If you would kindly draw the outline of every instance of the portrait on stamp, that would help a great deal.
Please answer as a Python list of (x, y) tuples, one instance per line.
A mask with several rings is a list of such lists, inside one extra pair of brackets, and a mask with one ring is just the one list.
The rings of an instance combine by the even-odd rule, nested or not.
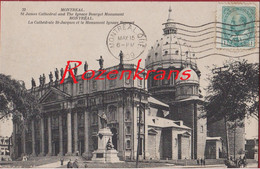
[(255, 47), (255, 34), (256, 8), (252, 6), (247, 7), (243, 6), (222, 6), (222, 31), (223, 29), (222, 36), (222, 47), (246, 47), (244, 48), (251, 47)]

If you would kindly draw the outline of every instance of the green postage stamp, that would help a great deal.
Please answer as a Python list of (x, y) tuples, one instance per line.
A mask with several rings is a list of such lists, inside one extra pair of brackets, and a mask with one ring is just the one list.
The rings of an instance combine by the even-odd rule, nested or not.
[(223, 5), (221, 8), (221, 19), (221, 23), (217, 25), (221, 24), (220, 29), (221, 27), (221, 32), (220, 39), (221, 37), (220, 45), (216, 45), (222, 48), (254, 48), (255, 46), (255, 37), (256, 39), (255, 32), (256, 10), (256, 6), (227, 6)]

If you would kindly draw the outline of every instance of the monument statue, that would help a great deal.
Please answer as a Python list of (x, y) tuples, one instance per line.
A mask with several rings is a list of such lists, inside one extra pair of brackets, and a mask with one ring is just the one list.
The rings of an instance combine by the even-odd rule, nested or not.
[(45, 83), (46, 77), (45, 79), (45, 74), (43, 74), (42, 81), (42, 85), (46, 84)]
[(115, 148), (114, 147), (112, 143), (110, 137), (107, 143), (106, 148), (107, 150), (111, 150)]
[(49, 77), (50, 82), (53, 82), (53, 76), (52, 72), (50, 72)]
[(56, 81), (58, 81), (59, 77), (59, 72), (57, 68), (56, 67), (55, 74)]
[(31, 81), (32, 87), (32, 88), (36, 87), (36, 84), (34, 79), (33, 77)]
[(100, 69), (101, 71), (103, 68), (104, 58), (103, 60), (102, 56), (99, 57), (101, 58), (96, 61), (99, 61)]
[(38, 86), (42, 86), (43, 80), (41, 75), (40, 74), (39, 81), (40, 85)]
[(120, 65), (123, 65), (123, 52), (121, 50), (119, 55), (120, 59)]
[(101, 116), (98, 117), (100, 117), (101, 127), (102, 128), (106, 128), (107, 126), (107, 117), (105, 113), (103, 112)]
[(60, 70), (61, 79), (63, 77), (64, 71), (62, 67)]
[(88, 69), (88, 65), (86, 60), (84, 66), (84, 71), (86, 72)]
[(112, 137), (113, 135), (109, 127), (107, 127), (107, 117), (104, 111), (101, 115), (97, 114), (100, 119), (101, 126), (100, 127), (97, 135), (98, 137), (97, 144), (98, 142), (98, 148), (92, 153), (93, 155), (91, 160), (94, 162), (103, 163), (113, 163), (120, 162), (119, 158), (118, 157), (118, 151), (114, 149), (114, 147), (112, 143)]
[(76, 77), (77, 73), (78, 68), (75, 66), (77, 66), (75, 62), (74, 74)]

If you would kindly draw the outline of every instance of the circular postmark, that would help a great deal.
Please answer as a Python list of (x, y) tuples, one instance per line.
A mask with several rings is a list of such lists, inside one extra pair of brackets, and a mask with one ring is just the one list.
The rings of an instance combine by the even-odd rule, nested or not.
[(144, 51), (147, 45), (147, 38), (143, 30), (138, 26), (130, 22), (122, 22), (111, 29), (107, 37), (106, 43), (109, 51), (115, 58), (120, 59), (119, 55), (122, 50), (123, 54), (123, 60), (127, 61), (132, 60), (140, 56)]

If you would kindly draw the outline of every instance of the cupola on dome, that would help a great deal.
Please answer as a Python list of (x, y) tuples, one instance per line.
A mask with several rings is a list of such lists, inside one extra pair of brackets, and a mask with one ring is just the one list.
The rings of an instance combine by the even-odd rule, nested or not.
[[(199, 84), (199, 78), (197, 74), (194, 70), (189, 67), (186, 68), (181, 71), (180, 72), (178, 78), (177, 80), (176, 78), (176, 85), (184, 84), (188, 83)], [(184, 72), (186, 72), (186, 74), (190, 74), (190, 77), (186, 80), (181, 80), (184, 79), (185, 79), (189, 76), (185, 75), (183, 75)], [(182, 77), (182, 79), (180, 78)]]
[(172, 10), (173, 9), (169, 8), (169, 15), (166, 23), (162, 24), (166, 27), (163, 28), (163, 33), (164, 31), (163, 37), (159, 40), (156, 41), (153, 46), (149, 49), (145, 64), (146, 68), (149, 69), (166, 68), (166, 69), (170, 67), (180, 68), (188, 64), (192, 65), (192, 67), (197, 67), (195, 63), (190, 60), (195, 57), (195, 53), (193, 51), (190, 47), (190, 45), (185, 42), (182, 38), (177, 35), (177, 29), (173, 19), (172, 18)]

